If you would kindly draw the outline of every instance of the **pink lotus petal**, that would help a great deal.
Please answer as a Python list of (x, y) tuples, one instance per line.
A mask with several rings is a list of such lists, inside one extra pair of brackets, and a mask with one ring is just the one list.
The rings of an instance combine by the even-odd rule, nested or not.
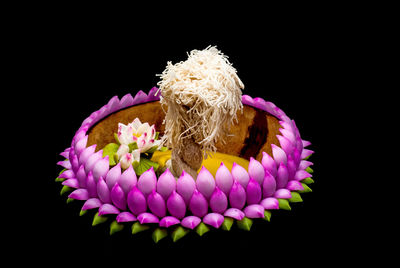
[(101, 108), (99, 111), (98, 118), (100, 119), (104, 118), (109, 114), (110, 110), (108, 105), (107, 104), (102, 107)]
[(275, 113), (274, 112), (275, 106), (276, 108), (275, 104), (274, 104), (271, 102), (266, 102), (265, 105), (265, 111), (266, 111), (271, 114)]
[(78, 157), (75, 155), (74, 154), (70, 162), (71, 163), (71, 167), (75, 174), (77, 173), (75, 172), (77, 172), (79, 168), (79, 164)]
[(260, 204), (261, 205), (266, 209), (269, 210), (275, 209), (279, 209), (279, 203), (277, 199), (273, 197), (269, 197), (264, 199), (263, 199)]
[(142, 192), (136, 187), (138, 186), (134, 186), (130, 192), (128, 194), (127, 199), (127, 203), (129, 208), (133, 214), (138, 215), (146, 211), (147, 209), (147, 204), (146, 199)]
[(75, 154), (75, 150), (74, 147), (71, 147), (71, 148), (68, 155), (68, 159), (72, 159)]
[(195, 216), (188, 216), (183, 219), (182, 218), (181, 224), (182, 226), (193, 230), (195, 228), (200, 224), (201, 220), (199, 217)]
[(82, 128), (78, 130), (75, 134), (72, 140), (71, 148), (72, 147), (74, 148), (77, 142), (86, 136), (87, 129), (84, 129)]
[(311, 177), (313, 176), (304, 170), (298, 170), (295, 175), (294, 178), (294, 180), (300, 181), (306, 178)]
[(296, 145), (295, 147), (300, 151), (304, 150), (303, 149), (303, 144), (301, 139), (300, 136), (297, 136), (296, 139)]
[(87, 125), (92, 126), (93, 124), (93, 118), (87, 117), (89, 118), (87, 118), (82, 122), (82, 126), (85, 125)]
[(229, 194), (229, 199), (230, 205), (232, 208), (236, 208), (241, 209), (244, 207), (246, 200), (246, 194), (245, 190), (241, 184), (236, 181), (234, 181), (232, 188)]
[(265, 100), (259, 97), (257, 97), (253, 99), (254, 105), (254, 107), (258, 108), (265, 111), (267, 110), (267, 104)]
[(185, 201), (186, 205), (188, 205), (195, 189), (196, 188), (196, 184), (194, 180), (191, 176), (191, 175), (183, 171), (180, 177), (177, 181), (177, 193), (179, 193)]
[(86, 147), (87, 142), (88, 138), (87, 134), (86, 136), (85, 136), (76, 142), (74, 149), (75, 154), (79, 156), (81, 153)]
[(118, 96), (115, 96), (110, 99), (110, 100), (107, 104), (109, 108), (109, 113), (112, 113), (116, 111), (117, 109), (118, 111), (119, 105), (119, 101)]
[(57, 177), (62, 178), (68, 179), (75, 178), (75, 175), (73, 171), (71, 170), (66, 170)]
[(99, 151), (91, 155), (87, 160), (85, 164), (85, 170), (86, 174), (90, 173), (88, 172), (94, 169), (93, 168), (97, 161), (100, 161), (98, 160), (102, 159), (102, 150)]
[(233, 164), (232, 171), (232, 176), (234, 180), (241, 184), (242, 187), (247, 187), (248, 182), (250, 178), (248, 173), (247, 172), (243, 167), (239, 165), (234, 162)]
[(303, 149), (301, 153), (301, 159), (304, 159), (313, 154), (314, 152), (313, 150)]
[(90, 171), (87, 176), (86, 181), (86, 189), (88, 190), (89, 196), (90, 197), (97, 197), (97, 186), (95, 181), (93, 175), (92, 171)]
[(110, 191), (106, 183), (103, 178), (104, 177), (100, 177), (97, 183), (97, 187), (96, 185), (97, 190), (97, 194), (100, 200), (104, 203), (111, 203), (111, 200)]
[(147, 197), (147, 203), (150, 210), (153, 214), (160, 218), (161, 218), (165, 217), (166, 213), (166, 206), (165, 201), (161, 195), (154, 190), (153, 190), (151, 194)]
[(131, 94), (126, 94), (126, 95), (122, 97), (119, 105), (120, 107), (120, 109), (122, 109), (133, 105), (133, 98)]
[(244, 218), (245, 214), (240, 210), (236, 208), (229, 208), (229, 209), (225, 211), (224, 216), (233, 218), (238, 220), (242, 220)]
[(186, 210), (186, 205), (184, 200), (181, 195), (180, 195), (174, 191), (173, 191), (169, 197), (167, 201), (167, 208), (170, 214), (175, 217), (179, 219), (181, 219), (185, 216)]
[(249, 204), (258, 204), (260, 201), (262, 197), (262, 190), (260, 185), (257, 181), (252, 178), (250, 178), (249, 182), (246, 188), (247, 202)]
[(68, 158), (69, 156), (69, 151), (65, 151), (59, 154), (61, 155), (61, 156), (65, 158)]
[(87, 210), (91, 209), (98, 208), (102, 205), (102, 202), (97, 198), (91, 198), (87, 200), (82, 207), (81, 211), (82, 210)]
[(135, 96), (133, 102), (132, 106), (133, 105), (134, 105), (146, 102), (147, 98), (146, 92), (145, 94), (141, 89)]
[(264, 179), (265, 173), (264, 167), (263, 166), (260, 162), (256, 160), (252, 157), (250, 157), (250, 160), (248, 168), (248, 173), (250, 177), (251, 178), (258, 182), (259, 185), (261, 185)]
[(247, 206), (244, 210), (245, 216), (248, 218), (264, 218), (264, 210), (265, 210), (263, 206), (258, 204), (254, 204)]
[(294, 179), (294, 178), (297, 168), (296, 164), (292, 155), (289, 155), (288, 158), (287, 163), (288, 175), (288, 179), (289, 181)]
[(287, 129), (281, 129), (283, 128), (279, 129), (283, 136), (288, 139), (291, 143), (293, 145), (297, 144), (296, 143), (296, 139), (295, 134), (291, 131)]
[(264, 198), (268, 197), (273, 196), (276, 190), (276, 181), (274, 177), (267, 171), (263, 182), (263, 196)]
[(222, 224), (224, 222), (224, 218), (221, 214), (217, 213), (210, 213), (205, 216), (204, 215), (203, 222), (206, 224), (218, 229)]
[(214, 191), (215, 187), (215, 180), (211, 173), (203, 166), (202, 167), (197, 177), (196, 182), (196, 187), (199, 192), (202, 193), (207, 200), (209, 199)]
[(302, 140), (303, 148), (306, 147), (310, 146), (311, 144), (311, 142), (306, 140)]
[(136, 186), (137, 182), (137, 177), (132, 165), (130, 165), (128, 169), (127, 169), (121, 174), (119, 179), (118, 182), (123, 190), (125, 194), (128, 194), (133, 187)]
[(153, 168), (152, 166), (150, 169), (146, 171), (139, 177), (137, 185), (139, 190), (146, 196), (150, 194), (152, 191), (156, 189), (157, 182), (157, 178)]
[(242, 103), (253, 107), (254, 105), (254, 101), (252, 97), (248, 95), (242, 95)]
[(163, 218), (162, 218), (159, 223), (159, 226), (162, 227), (168, 228), (169, 227), (173, 225), (179, 224), (180, 222), (180, 220), (172, 216), (167, 216)]
[(93, 168), (93, 176), (96, 182), (98, 181), (99, 177), (106, 177), (107, 174), (109, 170), (109, 157), (107, 154), (105, 157), (96, 162)]
[(212, 211), (217, 213), (221, 213), (225, 212), (228, 206), (228, 200), (226, 194), (217, 187), (216, 187), (213, 193), (210, 198), (210, 207)]
[(86, 188), (86, 174), (84, 168), (84, 167), (85, 166), (81, 165), (78, 170), (76, 174), (76, 177), (79, 183), (79, 186), (82, 188)]
[(286, 166), (287, 162), (287, 157), (285, 152), (279, 147), (274, 144), (271, 144), (272, 149), (272, 153), (275, 161), (278, 167), (280, 163), (284, 163)]
[(262, 164), (265, 170), (269, 172), (273, 177), (276, 177), (277, 171), (277, 166), (275, 160), (269, 155), (265, 152), (263, 152)]
[(144, 212), (146, 213), (142, 213), (137, 216), (138, 221), (142, 224), (151, 223), (159, 223), (159, 219), (154, 215), (150, 213)]
[(120, 183), (116, 183), (113, 187), (110, 193), (110, 196), (112, 201), (116, 207), (122, 210), (126, 210), (126, 206), (127, 204), (124, 191), (123, 190), (119, 184)]
[(300, 151), (296, 148), (295, 147), (293, 154), (293, 158), (295, 162), (296, 166), (298, 166), (301, 160), (301, 151)]
[(94, 154), (96, 146), (98, 145), (94, 144), (84, 149), (80, 155), (78, 159), (80, 165), (85, 164), (86, 164), (87, 161), (89, 157), (93, 154)]
[(71, 164), (69, 160), (64, 160), (66, 161), (61, 161), (57, 162), (57, 165), (59, 165), (67, 169), (71, 169), (72, 168)]
[(285, 151), (286, 155), (289, 155), (293, 153), (294, 147), (292, 143), (285, 137), (280, 135), (276, 135), (276, 136), (278, 139), (282, 149)]
[(116, 183), (120, 181), (119, 180), (121, 176), (121, 167), (119, 162), (117, 165), (110, 169), (105, 178), (105, 181), (110, 190), (111, 190)]
[(274, 196), (275, 198), (284, 199), (288, 199), (292, 197), (291, 192), (289, 190), (285, 189), (279, 189), (275, 192)]
[(228, 195), (230, 191), (233, 184), (233, 178), (229, 170), (224, 164), (222, 161), (221, 164), (216, 173), (215, 179), (216, 183), (216, 186), (227, 195)]
[(287, 122), (289, 121), (279, 121), (279, 123), (282, 127), (288, 131), (293, 133), (294, 131), (293, 125), (291, 121)]
[(119, 223), (128, 222), (132, 222), (137, 221), (137, 220), (136, 216), (129, 212), (125, 211), (117, 215), (116, 220)]
[(85, 200), (89, 199), (89, 194), (87, 190), (85, 189), (76, 189), (78, 190), (74, 190), (71, 194), (69, 194), (68, 198), (70, 198), (78, 200)]
[(119, 214), (120, 212), (118, 208), (110, 204), (104, 204), (99, 208), (98, 213), (99, 216), (111, 214)]
[(162, 94), (159, 92), (158, 91), (158, 95), (154, 95), (157, 93), (158, 89), (157, 87), (153, 87), (149, 92), (148, 94), (148, 98), (147, 100), (148, 102), (153, 101), (160, 100), (160, 97), (158, 97)]
[(303, 170), (307, 169), (309, 166), (313, 165), (313, 163), (309, 161), (305, 160), (301, 160), (299, 165), (298, 169)]
[(280, 163), (277, 174), (276, 181), (276, 188), (279, 189), (286, 187), (286, 183), (287, 185), (289, 175), (288, 170), (285, 164), (284, 163)]
[(68, 179), (62, 182), (62, 186), (63, 185), (73, 188), (79, 188), (79, 184), (78, 180), (74, 178), (69, 178), (71, 179)]
[(176, 190), (176, 180), (175, 178), (168, 168), (163, 172), (158, 179), (157, 184), (157, 191), (166, 201), (172, 192)]
[(206, 198), (196, 189), (195, 189), (189, 203), (189, 208), (193, 215), (200, 217), (200, 218), (206, 215), (208, 211), (208, 204)]
[(286, 188), (291, 191), (295, 191), (304, 190), (304, 188), (300, 182), (295, 180), (292, 180), (288, 182)]

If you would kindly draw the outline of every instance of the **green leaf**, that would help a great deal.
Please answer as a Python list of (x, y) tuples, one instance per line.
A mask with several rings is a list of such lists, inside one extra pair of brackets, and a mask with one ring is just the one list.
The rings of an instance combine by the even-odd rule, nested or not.
[(75, 189), (68, 186), (64, 185), (61, 190), (60, 193), (60, 195), (62, 195), (66, 193), (70, 192), (74, 190)]
[(278, 199), (279, 207), (281, 209), (287, 210), (291, 210), (291, 208), (289, 204), (289, 201), (286, 199)]
[(150, 149), (145, 152), (146, 153), (151, 154), (155, 152), (156, 150), (157, 152), (158, 146), (156, 145), (150, 148)]
[(229, 217), (225, 217), (221, 227), (223, 229), (221, 230), (230, 231), (231, 228), (233, 224), (234, 220), (234, 219)]
[(264, 217), (265, 215), (264, 219), (268, 221), (269, 222), (270, 222), (271, 216), (271, 212), (267, 210), (264, 211)]
[(313, 173), (314, 172), (312, 168), (310, 167), (308, 167), (304, 170), (309, 173)]
[(159, 151), (163, 152), (168, 151), (168, 147), (162, 146), (164, 147), (161, 147)]
[(305, 190), (300, 190), (297, 192), (301, 193), (305, 193), (312, 192), (312, 189), (306, 184), (302, 182), (303, 183), (301, 183), (304, 189)]
[(117, 144), (120, 145), (121, 145), (121, 144), (118, 137), (117, 133), (114, 133), (114, 138)]
[(135, 142), (128, 144), (130, 154), (133, 150), (139, 149), (138, 148), (138, 146), (136, 142)]
[(114, 165), (112, 165), (111, 161), (112, 162), (111, 160), (110, 162), (110, 166), (112, 166), (116, 165), (119, 161), (119, 158), (117, 153), (116, 153), (113, 155)]
[(79, 216), (82, 216), (86, 214), (88, 210), (81, 210), (79, 214)]
[(116, 165), (116, 163), (114, 157), (114, 153), (115, 155), (119, 147), (119, 145), (115, 143), (108, 143), (103, 149), (103, 155), (101, 156), (105, 157), (107, 154), (109, 157), (109, 162), (111, 166)]
[(154, 140), (157, 140), (159, 136), (159, 132), (156, 132), (155, 135)]
[(245, 216), (242, 220), (238, 221), (237, 222), (238, 227), (243, 230), (250, 231), (251, 227), (252, 227), (253, 221), (250, 219), (246, 217)]
[(171, 235), (173, 242), (175, 242), (187, 235), (190, 231), (191, 230), (188, 230), (182, 227), (183, 226), (178, 226), (171, 234)]
[(96, 225), (106, 222), (108, 218), (104, 216), (99, 216), (98, 213), (98, 211), (94, 216), (92, 224), (92, 226), (96, 226)]
[(206, 226), (202, 221), (196, 228), (195, 230), (197, 234), (199, 234), (201, 236), (208, 232), (209, 230), (210, 232), (210, 228)]
[(66, 202), (68, 204), (74, 201), (76, 199), (70, 198), (68, 198)]
[(122, 230), (123, 230), (124, 226), (125, 225), (118, 223), (115, 219), (110, 225), (110, 235), (114, 235), (113, 234)]
[(65, 178), (58, 178), (58, 177), (54, 180), (57, 182), (62, 182), (66, 180)]
[[(68, 170), (65, 168), (61, 170), (58, 175), (59, 177), (64, 171)], [(66, 158), (66, 160), (67, 160), (67, 159)]]
[(132, 232), (133, 235), (140, 232), (150, 229), (150, 226), (146, 225), (143, 225), (138, 222), (135, 222), (132, 226), (131, 228)]
[(137, 175), (141, 176), (140, 175), (152, 167), (153, 167), (155, 172), (158, 169), (159, 165), (159, 164), (148, 159), (143, 157), (141, 157), (140, 160), (139, 165), (135, 167), (134, 165), (134, 169), (136, 174)]
[(303, 201), (299, 193), (297, 192), (293, 192), (295, 191), (291, 192), (292, 197), (289, 199), (287, 200), (290, 202), (294, 203), (299, 202), (303, 202)]
[(310, 177), (303, 179), (301, 182), (306, 184), (310, 184), (314, 183), (314, 180)]
[(156, 228), (152, 234), (152, 238), (155, 243), (158, 243), (161, 239), (165, 238), (168, 234), (167, 230), (162, 228)]
[(308, 160), (311, 156), (312, 154), (302, 159), (303, 160)]

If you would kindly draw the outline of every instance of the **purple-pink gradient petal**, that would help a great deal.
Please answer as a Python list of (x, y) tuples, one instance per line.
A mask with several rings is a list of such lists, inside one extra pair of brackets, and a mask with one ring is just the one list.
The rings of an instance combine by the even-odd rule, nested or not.
[(71, 179), (68, 179), (62, 182), (62, 186), (63, 185), (73, 188), (79, 188), (79, 184), (78, 180), (74, 178), (69, 178)]
[(258, 204), (254, 204), (247, 206), (244, 210), (245, 216), (249, 218), (264, 218), (264, 210), (265, 210), (263, 206)]
[(134, 186), (130, 192), (128, 194), (127, 199), (127, 203), (129, 208), (133, 214), (138, 215), (146, 211), (147, 209), (147, 204), (146, 199), (142, 192), (135, 186)]
[(68, 179), (76, 177), (75, 176), (74, 172), (71, 170), (66, 170), (57, 177), (62, 178)]
[(249, 182), (246, 188), (247, 202), (249, 204), (258, 204), (260, 201), (262, 197), (262, 190), (260, 185), (255, 179), (251, 178), (250, 178)]
[(98, 213), (99, 216), (110, 214), (119, 214), (120, 212), (118, 208), (110, 204), (104, 204), (99, 208)]
[(167, 201), (167, 208), (170, 214), (175, 217), (179, 219), (181, 219), (185, 216), (186, 212), (186, 205), (184, 200), (183, 197), (174, 191), (173, 191), (169, 197)]
[(137, 185), (139, 190), (146, 196), (150, 194), (154, 190), (156, 189), (157, 182), (157, 178), (153, 167), (151, 167), (151, 168), (140, 175)]
[(270, 197), (263, 199), (260, 203), (265, 209), (270, 210), (275, 209), (279, 209), (279, 203), (277, 199), (273, 197)]
[(133, 102), (133, 105), (138, 104), (145, 102), (147, 98), (147, 94), (141, 90), (135, 95)]
[(157, 191), (166, 201), (168, 198), (172, 193), (172, 192), (176, 190), (176, 180), (175, 178), (168, 168), (159, 176), (157, 183)]
[(93, 168), (97, 161), (99, 161), (102, 157), (102, 150), (99, 151), (91, 155), (87, 160), (85, 164), (85, 172), (88, 174)]
[(196, 182), (196, 187), (199, 192), (203, 194), (203, 196), (207, 199), (209, 199), (214, 191), (215, 187), (215, 180), (211, 173), (203, 166), (202, 167), (197, 177)]
[(222, 224), (224, 222), (224, 218), (221, 214), (217, 213), (210, 213), (205, 216), (204, 215), (203, 222), (206, 223), (208, 225), (212, 226), (215, 228), (219, 228)]
[(276, 136), (278, 139), (282, 149), (285, 151), (286, 155), (288, 155), (292, 153), (294, 149), (293, 144), (290, 140), (285, 137), (280, 135), (276, 135)]
[(288, 155), (287, 165), (288, 173), (288, 180), (293, 180), (294, 178), (294, 176), (296, 172), (297, 168), (296, 164), (292, 155)]
[(241, 209), (244, 207), (246, 200), (246, 194), (245, 190), (241, 184), (237, 181), (234, 181), (232, 188), (229, 194), (229, 201), (232, 208), (236, 208)]
[(216, 187), (213, 193), (210, 198), (210, 207), (212, 211), (217, 213), (221, 213), (225, 212), (228, 206), (228, 200), (226, 194), (217, 187)]
[(204, 217), (207, 213), (208, 209), (208, 204), (206, 198), (202, 195), (204, 194), (200, 193), (197, 189), (195, 189), (189, 203), (189, 208), (193, 215), (200, 217)]
[(278, 167), (281, 163), (282, 163), (286, 165), (287, 163), (287, 158), (286, 154), (283, 150), (283, 149), (279, 147), (274, 144), (271, 144), (273, 157)]
[(63, 160), (65, 161), (61, 161), (57, 162), (57, 165), (59, 165), (63, 167), (63, 168), (70, 169), (72, 168), (72, 166), (69, 160)]
[(292, 197), (291, 192), (289, 190), (285, 189), (280, 189), (276, 191), (274, 195), (275, 198), (284, 199), (288, 199)]
[(98, 197), (97, 192), (97, 188), (96, 183), (94, 179), (92, 171), (90, 171), (87, 176), (86, 181), (86, 188), (89, 194), (89, 197)]
[(80, 155), (78, 160), (80, 165), (85, 164), (90, 156), (95, 153), (95, 149), (97, 145), (95, 144), (84, 149)]
[(301, 169), (305, 170), (307, 168), (312, 165), (313, 165), (313, 163), (309, 161), (305, 160), (301, 160), (298, 168)]
[(137, 177), (132, 165), (130, 165), (129, 168), (124, 171), (120, 176), (118, 182), (126, 195), (129, 191), (137, 184)]
[(196, 227), (200, 224), (201, 220), (199, 217), (195, 216), (187, 216), (181, 220), (181, 224), (182, 226), (193, 230)]
[(276, 181), (274, 177), (267, 171), (266, 170), (266, 174), (264, 178), (263, 185), (263, 196), (264, 198), (268, 197), (273, 196), (276, 190)]
[(88, 136), (86, 134), (84, 137), (77, 141), (74, 147), (74, 150), (75, 154), (79, 156), (82, 151), (86, 148), (87, 140), (88, 140)]
[(78, 200), (85, 200), (89, 199), (89, 195), (88, 190), (80, 188), (82, 189), (78, 189), (74, 190), (71, 194), (69, 194), (68, 198), (70, 198)]
[(286, 188), (291, 191), (297, 191), (304, 190), (304, 188), (300, 182), (295, 180), (292, 180), (288, 182)]
[(168, 228), (169, 227), (173, 225), (179, 224), (180, 222), (180, 220), (172, 216), (167, 216), (163, 218), (162, 218), (159, 223), (159, 226), (162, 227)]
[(110, 169), (105, 178), (105, 181), (110, 190), (112, 189), (114, 185), (118, 182), (121, 176), (121, 170), (120, 163), (117, 164), (117, 165)]
[(100, 177), (97, 183), (97, 194), (100, 200), (104, 203), (111, 203), (110, 191), (106, 183), (103, 178), (104, 177)]
[(265, 173), (264, 167), (263, 166), (260, 162), (256, 160), (252, 157), (250, 157), (250, 160), (248, 168), (248, 173), (251, 180), (251, 178), (258, 182), (259, 185), (261, 185), (264, 179)]
[(278, 169), (276, 180), (276, 188), (278, 189), (285, 188), (288, 181), (288, 179), (289, 175), (288, 170), (285, 164), (284, 163), (280, 163)]
[(277, 173), (277, 166), (275, 161), (270, 155), (265, 152), (263, 152), (262, 164), (265, 170), (269, 172), (273, 177), (275, 177)]
[(191, 175), (183, 171), (181, 175), (177, 181), (177, 187), (176, 185), (177, 191), (177, 193), (179, 193), (185, 201), (188, 206), (189, 203), (191, 198), (196, 187), (196, 184), (194, 180), (191, 176)]
[(108, 155), (96, 162), (93, 168), (93, 176), (96, 182), (98, 181), (99, 177), (106, 177), (106, 175), (109, 170), (109, 157)]
[(84, 166), (82, 165), (81, 165), (78, 170), (76, 174), (77, 179), (81, 188), (86, 188), (86, 174), (84, 170)]
[(240, 210), (236, 208), (229, 208), (229, 209), (225, 211), (224, 216), (230, 217), (238, 220), (242, 220), (244, 218), (245, 214)]
[(75, 155), (73, 155), (71, 162), (70, 160), (71, 166), (71, 167), (75, 174), (77, 172), (79, 168), (79, 164), (78, 157)]
[(228, 195), (230, 191), (233, 184), (233, 178), (229, 170), (224, 164), (222, 161), (221, 164), (216, 173), (215, 179), (216, 183), (216, 186), (227, 195)]
[(160, 218), (161, 218), (165, 217), (166, 213), (166, 206), (165, 201), (161, 195), (154, 190), (153, 190), (151, 194), (147, 197), (147, 203), (150, 210), (153, 214)]
[(295, 175), (294, 178), (294, 180), (300, 181), (306, 178), (311, 177), (313, 176), (304, 170), (298, 170)]
[[(247, 187), (248, 182), (250, 178), (248, 173), (247, 172), (243, 167), (239, 165), (234, 162), (233, 164), (232, 171), (232, 176), (235, 182), (236, 180), (243, 188)], [(233, 183), (232, 187), (234, 185)]]
[(304, 159), (313, 154), (314, 152), (313, 150), (305, 149), (303, 149), (301, 153), (301, 159)]
[(116, 183), (113, 187), (110, 193), (110, 196), (112, 201), (116, 207), (122, 210), (126, 210), (126, 206), (127, 204), (124, 191), (123, 190), (119, 184), (120, 183)]
[(154, 215), (150, 213), (145, 212), (140, 214), (137, 217), (138, 221), (142, 224), (149, 223), (159, 223), (159, 219)]
[(87, 200), (86, 200), (81, 210), (87, 210), (91, 209), (98, 208), (102, 205), (102, 202), (97, 198), (91, 198)]
[(116, 221), (119, 223), (126, 222), (130, 222), (137, 221), (137, 220), (136, 216), (129, 212), (125, 211), (120, 213), (119, 213), (116, 218)]

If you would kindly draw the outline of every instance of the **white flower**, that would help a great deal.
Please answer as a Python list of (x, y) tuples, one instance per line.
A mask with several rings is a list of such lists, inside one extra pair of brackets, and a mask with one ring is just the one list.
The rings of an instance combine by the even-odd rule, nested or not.
[(134, 150), (130, 154), (129, 152), (122, 155), (119, 159), (120, 159), (119, 162), (121, 163), (121, 167), (124, 169), (126, 169), (130, 166), (135, 162), (139, 162), (140, 160), (140, 150), (138, 149)]

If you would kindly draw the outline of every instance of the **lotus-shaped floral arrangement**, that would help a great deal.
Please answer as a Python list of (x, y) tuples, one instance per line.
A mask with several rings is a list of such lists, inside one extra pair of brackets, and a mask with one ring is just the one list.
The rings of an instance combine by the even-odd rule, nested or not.
[[(270, 221), (272, 211), (278, 209), (291, 210), (290, 203), (302, 202), (301, 194), (311, 191), (309, 184), (313, 183), (310, 157), (313, 151), (305, 148), (312, 143), (302, 139), (295, 122), (271, 102), (245, 95), (235, 95), (233, 108), (224, 105), (209, 108), (207, 101), (196, 106), (197, 91), (189, 91), (184, 104), (178, 100), (174, 105), (171, 92), (167, 104), (175, 108), (168, 116), (166, 128), (162, 129), (165, 116), (162, 97), (164, 91), (154, 87), (147, 94), (140, 90), (134, 97), (128, 94), (119, 99), (116, 95), (105, 105), (85, 119), (73, 138), (70, 146), (60, 154), (66, 159), (57, 163), (64, 168), (55, 180), (62, 183), (61, 195), (68, 193), (67, 203), (77, 199), (83, 203), (80, 215), (92, 215), (92, 226), (110, 222), (110, 235), (129, 227), (132, 234), (150, 230), (154, 241), (158, 242), (169, 234), (174, 242), (179, 240), (192, 230), (201, 236), (213, 229), (229, 230), (234, 227), (249, 231), (255, 218)], [(231, 67), (224, 58), (212, 61), (222, 65), (216, 67), (214, 78), (222, 74), (221, 83), (227, 86), (226, 75), (235, 85), (235, 94), (240, 93), (241, 82), (237, 80), (234, 69), (223, 70)], [(223, 138), (229, 127), (218, 133), (211, 128), (207, 121), (217, 125), (228, 123), (235, 118), (238, 123), (232, 127), (234, 135), (226, 136), (225, 143), (217, 144), (218, 136)], [(170, 82), (176, 82), (178, 78), (164, 73), (168, 80), (162, 87), (173, 87)], [(181, 74), (190, 74), (184, 83), (201, 80), (185, 70)], [(207, 87), (216, 85), (207, 81), (201, 86), (204, 94), (209, 94)], [(204, 58), (200, 57), (202, 63), (190, 62), (197, 68), (204, 68)], [(216, 51), (211, 49), (212, 57), (223, 57)], [(200, 119), (199, 127), (191, 132), (190, 124), (196, 125)], [(180, 126), (173, 121), (174, 116), (180, 116)], [(226, 101), (228, 94), (219, 96), (220, 100)], [(205, 152), (201, 149), (209, 149), (217, 152)], [(201, 107), (197, 111), (188, 106)], [(183, 89), (179, 83), (179, 95)], [(172, 132), (167, 126), (174, 126)], [(175, 140), (179, 145), (174, 144), (171, 140)], [(214, 98), (214, 94), (207, 97)]]

